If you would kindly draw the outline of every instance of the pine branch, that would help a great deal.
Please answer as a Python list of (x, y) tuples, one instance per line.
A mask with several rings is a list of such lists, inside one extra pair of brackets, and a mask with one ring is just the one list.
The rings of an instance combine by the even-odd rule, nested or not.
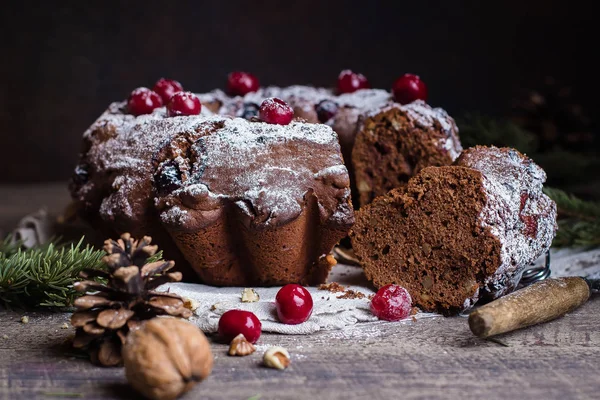
[[(101, 260), (105, 253), (88, 245), (83, 247), (83, 238), (76, 244), (67, 245), (52, 243), (35, 248), (24, 250), (17, 246), (9, 245), (8, 239), (0, 244), (0, 303), (22, 307), (26, 306), (63, 307), (72, 305), (74, 300), (79, 294), (73, 288), (73, 283), (79, 279), (79, 273), (85, 269), (104, 269), (104, 265)], [(151, 261), (158, 261), (163, 257), (160, 252), (152, 257)]]
[(582, 200), (559, 189), (546, 187), (544, 191), (548, 196), (556, 202), (558, 210), (559, 226), (556, 237), (553, 242), (553, 246), (558, 247), (569, 247), (573, 246), (592, 247), (600, 246), (600, 202), (595, 202)]

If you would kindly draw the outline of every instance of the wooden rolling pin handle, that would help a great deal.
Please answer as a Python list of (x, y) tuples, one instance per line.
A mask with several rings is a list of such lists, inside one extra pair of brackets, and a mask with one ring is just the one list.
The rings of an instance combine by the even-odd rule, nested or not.
[(477, 336), (483, 338), (508, 332), (557, 318), (585, 303), (590, 298), (590, 289), (587, 282), (583, 278), (575, 277), (547, 279), (533, 284), (523, 289), (519, 290), (483, 306), (470, 313), (469, 318), (469, 325), (472, 332)]

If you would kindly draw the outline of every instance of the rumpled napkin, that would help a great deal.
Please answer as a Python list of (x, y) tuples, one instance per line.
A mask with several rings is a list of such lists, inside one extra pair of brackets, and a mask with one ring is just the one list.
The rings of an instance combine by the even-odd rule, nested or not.
[[(336, 330), (360, 323), (379, 321), (370, 311), (370, 301), (368, 297), (374, 293), (373, 289), (365, 278), (361, 268), (354, 266), (339, 264), (334, 267), (328, 282), (336, 282), (344, 286), (346, 291), (351, 290), (362, 293), (365, 297), (360, 299), (338, 298), (346, 294), (342, 292), (333, 293), (328, 290), (321, 290), (315, 287), (307, 287), (312, 296), (314, 304), (312, 315), (308, 321), (295, 325), (288, 325), (278, 322), (274, 298), (281, 287), (259, 288), (254, 288), (260, 297), (259, 302), (247, 303), (241, 302), (241, 295), (244, 288), (238, 287), (231, 287), (227, 288), (187, 283), (172, 283), (161, 286), (159, 290), (164, 291), (169, 291), (196, 302), (197, 307), (190, 321), (194, 323), (204, 332), (216, 332), (220, 316), (225, 312), (232, 309), (239, 309), (253, 312), (261, 322), (263, 331), (285, 334), (309, 334), (322, 330)], [(421, 318), (438, 316), (438, 314), (418, 312), (414, 317)]]
[[(377, 318), (370, 311), (368, 297), (375, 292), (365, 277), (360, 267), (338, 264), (334, 268), (327, 282), (336, 282), (353, 291), (362, 293), (366, 296), (361, 299), (347, 299), (339, 298), (344, 292), (334, 293), (313, 287), (308, 288), (314, 300), (313, 314), (308, 321), (297, 325), (288, 325), (278, 322), (274, 301), (280, 287), (262, 288), (254, 288), (260, 297), (260, 301), (252, 303), (241, 303), (241, 295), (244, 288), (238, 287), (227, 288), (187, 283), (172, 283), (161, 286), (159, 290), (176, 293), (195, 302), (197, 306), (190, 320), (206, 333), (216, 332), (220, 316), (225, 312), (232, 309), (240, 309), (253, 312), (261, 321), (263, 331), (285, 334), (309, 334), (323, 330), (337, 330), (358, 324), (376, 322)], [(596, 276), (600, 279), (600, 249), (586, 251), (581, 249), (560, 249), (551, 251), (551, 268), (553, 277), (570, 276)], [(420, 312), (413, 316), (418, 319), (423, 318), (439, 317), (439, 314)], [(542, 266), (545, 262), (545, 256), (541, 256), (534, 264)]]

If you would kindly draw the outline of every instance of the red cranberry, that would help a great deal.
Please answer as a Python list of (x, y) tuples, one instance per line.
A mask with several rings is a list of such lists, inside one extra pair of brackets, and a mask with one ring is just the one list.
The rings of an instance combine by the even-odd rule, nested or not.
[(339, 75), (337, 84), (339, 93), (351, 93), (356, 91), (360, 89), (365, 89), (370, 88), (370, 84), (365, 76), (359, 73), (355, 73), (350, 70), (343, 70)]
[(177, 92), (172, 96), (167, 105), (167, 110), (170, 117), (178, 116), (191, 115), (196, 115), (200, 114), (201, 109), (201, 105), (200, 101), (196, 95), (190, 92)]
[(259, 89), (260, 85), (258, 78), (254, 75), (250, 73), (241, 71), (237, 71), (229, 74), (228, 77), (228, 92), (232, 95), (236, 95), (243, 96), (248, 93), (255, 92)]
[(391, 284), (380, 288), (371, 301), (370, 307), (373, 314), (382, 320), (391, 321), (396, 321), (404, 319), (410, 315), (412, 307), (412, 300), (410, 295), (406, 289), (397, 285)]
[(150, 114), (154, 109), (162, 106), (163, 104), (161, 97), (155, 92), (147, 88), (143, 87), (140, 87), (132, 91), (128, 99), (128, 103), (127, 104), (129, 112), (130, 113), (136, 116), (146, 114)]
[(160, 78), (155, 84), (152, 90), (160, 95), (164, 103), (167, 103), (170, 99), (172, 95), (178, 92), (183, 91), (182, 85), (177, 81), (164, 78)]
[(330, 100), (324, 100), (317, 104), (315, 109), (319, 122), (324, 123), (334, 117), (338, 110), (338, 105), (334, 101)]
[(239, 334), (243, 334), (248, 341), (252, 343), (256, 343), (261, 335), (261, 322), (252, 312), (240, 310), (231, 310), (224, 313), (221, 317), (218, 324), (218, 333), (225, 341), (229, 342)]
[(282, 100), (277, 98), (267, 98), (262, 103), (259, 110), (259, 118), (266, 123), (272, 124), (287, 125), (292, 121), (294, 114), (292, 107)]
[(286, 324), (299, 324), (308, 320), (312, 313), (313, 307), (313, 300), (311, 295), (308, 290), (301, 286), (296, 284), (288, 284), (280, 289), (276, 296), (276, 304), (278, 317), (280, 321)]
[(397, 79), (392, 86), (392, 92), (396, 101), (401, 104), (407, 104), (417, 100), (427, 101), (427, 88), (424, 82), (420, 78), (419, 76), (411, 74), (405, 74)]

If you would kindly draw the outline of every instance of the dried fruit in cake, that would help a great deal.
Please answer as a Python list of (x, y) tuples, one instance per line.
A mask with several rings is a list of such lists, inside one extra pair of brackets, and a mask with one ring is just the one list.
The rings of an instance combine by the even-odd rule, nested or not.
[(419, 76), (412, 74), (405, 74), (393, 82), (392, 91), (395, 101), (401, 104), (408, 104), (417, 100), (421, 100), (426, 101), (428, 92), (425, 83), (421, 80)]
[(427, 167), (408, 181), (405, 187), (390, 191), (359, 210), (351, 234), (353, 249), (368, 277), (378, 288), (390, 284), (397, 284), (407, 289), (415, 305), (425, 310), (453, 314), (469, 308), (480, 298), (493, 299), (512, 291), (516, 286), (525, 267), (549, 249), (556, 230), (556, 204), (542, 192), (542, 185), (546, 178), (544, 171), (531, 160), (513, 149), (478, 146), (467, 150), (451, 166)]
[(439, 108), (433, 109), (421, 100), (405, 105), (393, 104), (367, 114), (359, 127), (352, 153), (352, 160), (360, 206), (366, 205), (376, 197), (385, 194), (390, 190), (404, 185), (414, 175), (425, 167), (449, 165), (457, 158), (462, 149), (458, 136), (458, 129), (453, 119), (443, 110)]
[(365, 76), (359, 73), (356, 73), (351, 70), (347, 69), (340, 72), (337, 83), (338, 94), (348, 93), (352, 93), (360, 89), (366, 89), (370, 88), (370, 84)]
[(182, 85), (177, 81), (171, 79), (161, 78), (154, 85), (152, 90), (157, 93), (161, 97), (164, 104), (167, 104), (170, 99), (175, 93), (183, 91)]
[(128, 99), (127, 106), (129, 113), (135, 115), (135, 116), (152, 113), (154, 109), (162, 106), (163, 102), (159, 94), (145, 87), (140, 87), (132, 91)]

